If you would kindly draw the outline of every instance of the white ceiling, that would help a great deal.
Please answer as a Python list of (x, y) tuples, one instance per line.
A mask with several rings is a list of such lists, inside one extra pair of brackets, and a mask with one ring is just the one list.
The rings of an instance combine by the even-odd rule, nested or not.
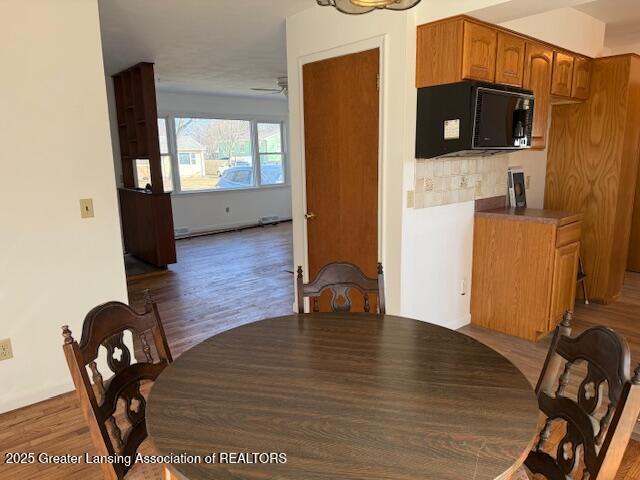
[(627, 45), (640, 44), (640, 0), (596, 0), (573, 7), (583, 12), (606, 23), (605, 46), (612, 48)]
[(276, 78), (287, 74), (286, 59), (285, 17), (313, 6), (316, 0), (99, 0), (100, 17), (106, 74), (110, 75), (141, 61), (154, 62), (159, 89), (247, 95), (255, 94), (250, 87), (276, 88)]

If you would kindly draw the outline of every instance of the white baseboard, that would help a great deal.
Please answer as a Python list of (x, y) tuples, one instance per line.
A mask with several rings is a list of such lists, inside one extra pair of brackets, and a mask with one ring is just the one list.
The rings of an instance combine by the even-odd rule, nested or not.
[[(252, 222), (240, 222), (216, 225), (190, 229), (188, 234), (182, 235), (175, 234), (175, 239), (182, 239), (197, 236), (202, 236), (211, 234), (222, 233), (247, 228), (262, 226), (257, 220)], [(279, 218), (278, 223), (292, 221), (291, 217)], [(176, 230), (183, 228), (188, 228), (186, 227), (178, 227)]]
[(449, 324), (443, 325), (446, 327), (453, 330), (457, 330), (471, 323), (471, 314), (469, 313), (460, 318), (455, 320)]
[(27, 393), (14, 397), (5, 399), (4, 397), (0, 403), (0, 414), (6, 413), (37, 403), (48, 400), (56, 396), (73, 391), (74, 389), (73, 383), (69, 380), (61, 384), (33, 390)]

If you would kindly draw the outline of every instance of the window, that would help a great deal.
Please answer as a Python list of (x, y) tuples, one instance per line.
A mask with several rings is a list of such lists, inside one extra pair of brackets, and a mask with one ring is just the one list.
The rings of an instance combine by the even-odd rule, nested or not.
[[(253, 162), (251, 122), (242, 120), (204, 119), (198, 118), (175, 118), (174, 123), (175, 127), (181, 191), (190, 191), (223, 188), (244, 188), (253, 186), (252, 169)], [(226, 171), (230, 171), (229, 175), (224, 175)]]
[(270, 185), (283, 184), (285, 180), (284, 173), (284, 157), (282, 135), (282, 125), (279, 123), (257, 123), (260, 166), (260, 176), (262, 185)]
[(191, 152), (180, 152), (178, 153), (179, 163), (182, 165), (196, 165), (197, 161), (197, 157), (195, 153)]
[(167, 130), (167, 120), (164, 118), (158, 118), (158, 128), (160, 148), (162, 172), (164, 189), (165, 192), (169, 192), (173, 191), (173, 183), (172, 170), (171, 157), (169, 153)]
[[(285, 184), (285, 155), (283, 145), (283, 131), (282, 124), (277, 122), (258, 122), (254, 120), (197, 118), (185, 116), (158, 119), (161, 150), (163, 161), (163, 174), (165, 178), (165, 191), (170, 184), (171, 189), (184, 192), (246, 188)], [(175, 185), (172, 180), (180, 183)]]
[(148, 184), (151, 184), (150, 168), (149, 159), (134, 159), (134, 168), (135, 184), (137, 188), (145, 189)]

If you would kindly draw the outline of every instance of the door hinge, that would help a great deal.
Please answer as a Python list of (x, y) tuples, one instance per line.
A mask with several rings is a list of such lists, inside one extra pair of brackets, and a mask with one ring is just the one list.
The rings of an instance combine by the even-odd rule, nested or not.
[(376, 74), (376, 83), (377, 91), (380, 91), (380, 73)]

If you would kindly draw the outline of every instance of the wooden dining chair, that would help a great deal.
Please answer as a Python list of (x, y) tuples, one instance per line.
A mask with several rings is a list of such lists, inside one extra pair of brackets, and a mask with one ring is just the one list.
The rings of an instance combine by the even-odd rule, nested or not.
[[(173, 361), (158, 312), (156, 303), (152, 301), (147, 291), (145, 295), (145, 308), (143, 313), (137, 313), (128, 306), (119, 302), (110, 302), (96, 307), (89, 312), (84, 320), (80, 343), (75, 341), (68, 326), (61, 327), (64, 340), (63, 348), (83, 413), (87, 421), (93, 442), (99, 455), (113, 456), (117, 455), (134, 457), (140, 445), (147, 436), (145, 417), (146, 401), (140, 390), (142, 381), (153, 381)], [(101, 464), (105, 478), (109, 480), (121, 480), (134, 465), (127, 467), (123, 462), (111, 464), (105, 463)], [(136, 363), (132, 363), (132, 355), (124, 340), (124, 331), (130, 331), (139, 342), (142, 358)], [(107, 380), (103, 379), (96, 362), (101, 345), (107, 352), (106, 362), (113, 375)], [(123, 416), (130, 427), (123, 433), (115, 418), (119, 400), (124, 400), (125, 411)], [(159, 360), (154, 360), (150, 340), (154, 346)], [(90, 381), (87, 366), (91, 373)]]
[(356, 265), (346, 262), (334, 262), (324, 266), (310, 283), (304, 284), (302, 267), (298, 265), (297, 276), (297, 300), (299, 313), (304, 313), (304, 297), (310, 297), (312, 302), (312, 312), (320, 312), (319, 297), (325, 290), (330, 290), (332, 294), (331, 301), (331, 308), (333, 312), (350, 312), (352, 308), (352, 300), (349, 293), (351, 289), (357, 290), (364, 295), (364, 312), (369, 313), (371, 308), (369, 294), (377, 294), (377, 309), (380, 314), (385, 314), (384, 277), (382, 263), (377, 264), (377, 278), (368, 278)]
[[(581, 479), (586, 480), (606, 480), (614, 478), (619, 467), (640, 412), (640, 365), (631, 378), (631, 358), (627, 341), (612, 330), (602, 326), (592, 327), (573, 339), (570, 335), (572, 314), (568, 311), (555, 332), (536, 390), (540, 409), (546, 418), (534, 448), (528, 455), (525, 464), (530, 473), (540, 475), (549, 480)], [(573, 376), (578, 370), (586, 371), (584, 378), (578, 376), (577, 390), (571, 393), (569, 386)], [(529, 478), (521, 471), (512, 478)], [(558, 441), (549, 442), (554, 436)]]

